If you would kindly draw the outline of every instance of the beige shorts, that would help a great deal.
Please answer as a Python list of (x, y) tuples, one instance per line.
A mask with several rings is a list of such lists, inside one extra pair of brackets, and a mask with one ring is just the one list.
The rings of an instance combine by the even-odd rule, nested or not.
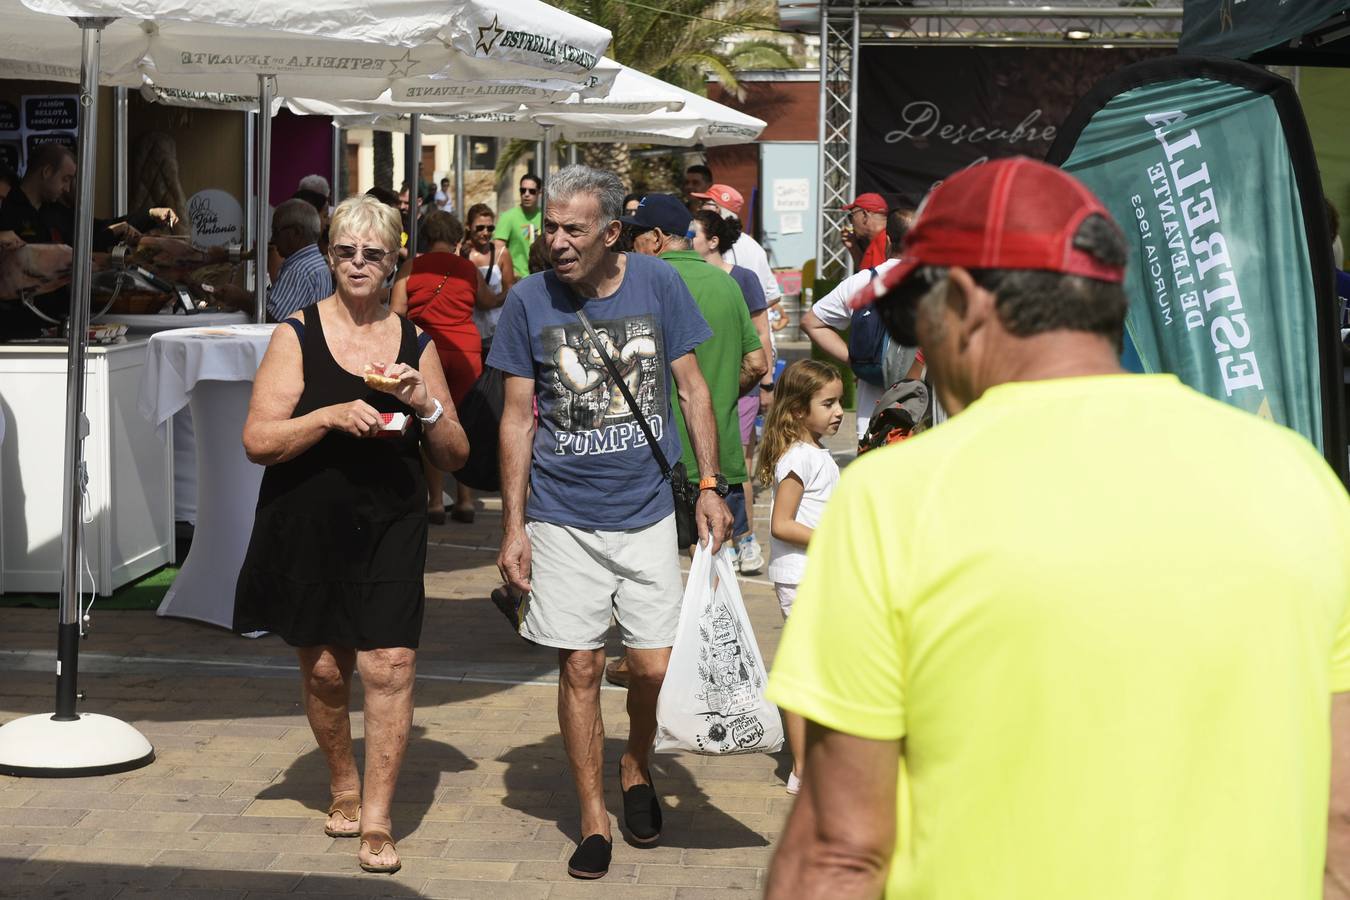
[(683, 587), (677, 552), (674, 514), (645, 528), (617, 531), (599, 531), (535, 521), (526, 524), (531, 547), (531, 593), (525, 599), (520, 635), (536, 643), (561, 649), (586, 650), (602, 648), (612, 619), (618, 622), (624, 646), (636, 649), (671, 648), (677, 630)]
[(780, 610), (784, 619), (788, 618), (797, 593), (798, 588), (798, 584), (791, 584), (775, 582), (774, 587)]

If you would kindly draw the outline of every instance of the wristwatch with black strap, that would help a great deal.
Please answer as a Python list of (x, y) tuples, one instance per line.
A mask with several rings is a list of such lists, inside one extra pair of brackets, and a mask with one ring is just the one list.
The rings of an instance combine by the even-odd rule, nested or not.
[(725, 498), (730, 493), (730, 486), (723, 474), (719, 473), (717, 474), (703, 477), (699, 483), (699, 487), (700, 491), (709, 490), (713, 490), (719, 498)]

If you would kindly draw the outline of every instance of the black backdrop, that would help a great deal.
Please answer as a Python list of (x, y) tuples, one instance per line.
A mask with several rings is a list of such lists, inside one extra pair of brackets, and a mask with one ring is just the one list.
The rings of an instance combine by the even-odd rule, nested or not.
[(1137, 60), (1172, 53), (1167, 49), (911, 47), (863, 47), (859, 69), (859, 118), (857, 140), (858, 192), (876, 191), (894, 202), (916, 202), (937, 182), (960, 169), (985, 159), (1021, 154), (1043, 160), (1074, 103), (1101, 78)]

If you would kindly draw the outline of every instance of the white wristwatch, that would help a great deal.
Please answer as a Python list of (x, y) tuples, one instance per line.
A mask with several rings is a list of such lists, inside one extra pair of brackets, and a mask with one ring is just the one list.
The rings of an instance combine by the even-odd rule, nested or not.
[(423, 427), (429, 427), (435, 424), (440, 418), (444, 412), (444, 408), (439, 399), (432, 398), (435, 405), (435, 409), (431, 415), (426, 417), (417, 416)]

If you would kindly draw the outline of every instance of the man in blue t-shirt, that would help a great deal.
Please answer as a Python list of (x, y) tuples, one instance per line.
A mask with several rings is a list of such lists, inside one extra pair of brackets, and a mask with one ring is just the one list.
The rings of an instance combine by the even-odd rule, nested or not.
[[(712, 333), (679, 275), (663, 260), (612, 251), (619, 238), (624, 187), (613, 174), (573, 165), (550, 179), (543, 227), (552, 269), (517, 282), (505, 301), (487, 363), (507, 374), (500, 434), (504, 534), (498, 565), (508, 585), (526, 595), (519, 633), (531, 641), (560, 650), (559, 719), (580, 802), (581, 842), (569, 862), (570, 875), (597, 879), (608, 872), (613, 840), (602, 787), (603, 729), (598, 701), (610, 618), (617, 619), (630, 663), (629, 736), (619, 773), (626, 826), (634, 843), (650, 846), (660, 838), (661, 811), (648, 769), (656, 726), (655, 707), (677, 628), (682, 591), (671, 491), (619, 382), (612, 378), (599, 348), (609, 356), (666, 460), (673, 464), (682, 454), (671, 401), (678, 397), (703, 478), (695, 512), (700, 538), (726, 541), (733, 520), (724, 500), (728, 485), (719, 470), (717, 432), (708, 389), (692, 351)], [(595, 332), (594, 340), (577, 314), (582, 309)]]

